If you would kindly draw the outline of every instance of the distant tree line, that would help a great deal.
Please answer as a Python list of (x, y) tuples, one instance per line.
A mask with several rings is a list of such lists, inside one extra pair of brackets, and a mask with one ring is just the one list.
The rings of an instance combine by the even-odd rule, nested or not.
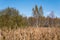
[(19, 11), (13, 8), (8, 7), (8, 8), (5, 9), (0, 11), (0, 27), (8, 27), (9, 29), (9, 27), (13, 28), (22, 27), (30, 27), (28, 26), (35, 27), (56, 27), (54, 26), (59, 27), (60, 27), (60, 18), (55, 17), (54, 12), (52, 10), (51, 13), (46, 17), (43, 15), (43, 13), (44, 15), (43, 10), (41, 5), (39, 9), (37, 5), (32, 9), (32, 15), (34, 16), (28, 17), (28, 18), (23, 16), (19, 14)]

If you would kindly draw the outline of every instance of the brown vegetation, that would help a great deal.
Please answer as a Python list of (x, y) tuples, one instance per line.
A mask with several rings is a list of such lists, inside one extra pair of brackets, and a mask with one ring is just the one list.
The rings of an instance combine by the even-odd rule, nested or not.
[[(8, 8), (5, 9), (0, 11), (0, 40), (60, 40), (60, 28), (57, 27), (60, 27), (60, 18), (56, 17), (55, 16), (53, 10), (46, 18), (44, 15), (42, 6), (41, 6), (38, 8), (37, 4), (32, 10), (32, 16), (28, 17), (21, 15), (20, 14), (18, 10), (13, 8), (8, 7)], [(30, 26), (30, 27), (29, 28), (29, 26)]]
[(14, 29), (10, 30), (12, 29), (9, 29), (5, 28), (7, 29), (3, 28), (5, 29), (0, 29), (0, 40), (60, 40), (60, 28), (51, 27), (53, 28), (47, 27), (31, 27), (27, 28), (20, 28)]

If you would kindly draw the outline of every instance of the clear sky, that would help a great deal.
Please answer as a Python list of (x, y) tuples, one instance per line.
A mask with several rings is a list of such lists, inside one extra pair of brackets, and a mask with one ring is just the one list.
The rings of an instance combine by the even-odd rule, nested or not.
[(44, 15), (47, 16), (51, 11), (55, 11), (54, 12), (57, 17), (60, 17), (60, 0), (0, 0), (0, 10), (4, 9), (8, 7), (12, 7), (17, 9), (18, 11), (19, 9), (20, 14), (30, 17), (29, 16), (33, 15), (32, 14), (32, 8), (36, 6), (34, 5), (38, 5), (39, 8), (42, 4)]

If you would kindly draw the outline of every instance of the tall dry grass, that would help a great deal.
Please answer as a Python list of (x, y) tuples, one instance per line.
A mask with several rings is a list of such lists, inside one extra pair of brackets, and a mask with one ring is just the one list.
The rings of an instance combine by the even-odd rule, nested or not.
[(30, 27), (28, 28), (23, 28), (11, 29), (13, 30), (9, 29), (10, 30), (3, 28), (5, 29), (0, 29), (0, 40), (60, 40), (60, 28), (56, 28), (52, 27), (52, 28), (47, 27), (49, 28), (43, 27), (37, 27), (39, 28), (35, 27)]

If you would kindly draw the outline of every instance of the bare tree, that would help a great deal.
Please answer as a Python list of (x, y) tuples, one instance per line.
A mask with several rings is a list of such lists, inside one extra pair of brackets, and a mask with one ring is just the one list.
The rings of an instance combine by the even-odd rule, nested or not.
[(36, 20), (36, 25), (38, 28), (38, 6), (36, 4), (35, 8), (31, 9), (33, 10), (33, 15)]
[(39, 17), (43, 16), (42, 6), (41, 5), (39, 10), (37, 5), (34, 6), (36, 7), (32, 9), (33, 11), (33, 16), (36, 20), (36, 25), (38, 28), (39, 24)]
[(53, 11), (50, 11), (52, 12), (48, 15), (49, 17), (49, 22), (50, 26), (53, 25), (54, 25), (54, 20), (55, 16)]
[(42, 6), (40, 6), (39, 11), (39, 16), (43, 16), (43, 11)]

